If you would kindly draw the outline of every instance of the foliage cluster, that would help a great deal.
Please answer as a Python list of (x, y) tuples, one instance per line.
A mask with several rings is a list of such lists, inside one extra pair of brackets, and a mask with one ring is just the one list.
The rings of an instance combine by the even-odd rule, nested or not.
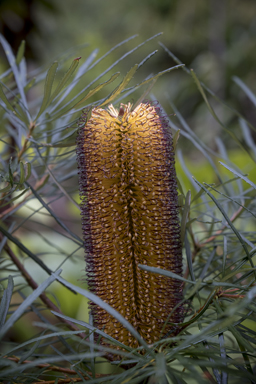
[[(89, 73), (108, 57), (128, 42), (124, 41), (97, 60), (95, 50), (82, 62), (76, 57), (67, 70), (68, 57), (60, 59), (60, 63), (54, 62), (48, 70), (37, 70), (27, 75), (23, 42), (15, 58), (8, 43), (1, 36), (1, 43), (11, 67), (0, 76), (0, 105), (1, 196), (0, 219), (1, 283), (3, 287), (0, 307), (1, 343), (0, 378), (3, 383), (66, 383), (72, 382), (101, 383), (220, 383), (255, 383), (256, 365), (255, 353), (256, 335), (255, 316), (256, 308), (255, 227), (256, 187), (255, 172), (256, 150), (252, 135), (256, 128), (237, 111), (225, 103), (200, 81), (194, 71), (188, 69), (165, 47), (166, 51), (177, 65), (135, 83), (137, 72), (156, 52), (149, 53), (140, 63), (133, 66), (119, 83), (113, 69), (134, 52), (159, 35), (156, 35), (121, 56), (94, 79)], [(168, 113), (175, 112), (176, 116), (169, 119), (170, 126), (173, 130), (177, 156), (181, 233), (184, 252), (184, 276), (180, 277), (168, 271), (141, 266), (151, 273), (158, 273), (182, 280), (184, 287), (184, 301), (186, 316), (177, 336), (164, 338), (151, 345), (139, 338), (140, 347), (135, 349), (122, 345), (124, 352), (115, 351), (118, 342), (93, 326), (93, 320), (86, 312), (86, 301), (82, 302), (83, 311), (68, 316), (68, 310), (79, 296), (93, 301), (108, 311), (137, 337), (137, 332), (120, 314), (86, 289), (84, 281), (79, 284), (76, 280), (84, 266), (77, 193), (78, 187), (75, 148), (77, 122), (83, 109), (92, 105), (126, 102), (131, 98), (138, 99), (153, 98), (152, 87), (161, 74), (168, 81), (168, 72), (174, 69), (183, 70), (186, 76), (192, 79), (210, 114), (219, 125), (220, 133), (217, 137), (214, 149), (192, 130), (171, 100), (167, 99)], [(198, 172), (196, 165), (192, 170), (188, 161), (179, 148), (178, 137), (183, 137), (204, 161), (206, 172)], [(213, 100), (239, 123), (239, 136), (218, 117), (211, 105)], [(235, 78), (237, 89), (247, 95), (249, 103), (256, 106), (256, 97), (240, 79)], [(226, 146), (230, 141), (245, 165), (232, 161)], [(106, 339), (114, 348), (106, 347), (94, 342), (95, 333)], [(110, 363), (107, 358), (109, 353), (119, 355), (118, 360)], [(85, 84), (84, 78), (91, 79)]]

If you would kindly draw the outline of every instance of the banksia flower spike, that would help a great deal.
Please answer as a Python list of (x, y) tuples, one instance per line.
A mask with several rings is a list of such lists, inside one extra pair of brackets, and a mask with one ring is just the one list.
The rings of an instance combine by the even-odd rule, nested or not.
[[(179, 308), (172, 311), (182, 298), (181, 281), (149, 272), (139, 268), (139, 264), (162, 268), (180, 275), (182, 271), (180, 232), (178, 218), (176, 182), (174, 163), (174, 154), (171, 135), (166, 117), (161, 116), (159, 108), (147, 102), (139, 104), (133, 111), (131, 104), (121, 104), (119, 111), (110, 105), (107, 110), (97, 107), (92, 109), (90, 116), (85, 114), (82, 119), (77, 142), (77, 149), (83, 232), (85, 244), (88, 283), (90, 290), (121, 313), (137, 330), (149, 344), (159, 340), (165, 321), (172, 312), (169, 322), (179, 322), (182, 318), (182, 312)], [(91, 308), (94, 319), (94, 325), (116, 339), (132, 347), (138, 346), (137, 341), (120, 323), (101, 308), (91, 303)], [(171, 333), (175, 335), (175, 329), (167, 323), (163, 334)]]

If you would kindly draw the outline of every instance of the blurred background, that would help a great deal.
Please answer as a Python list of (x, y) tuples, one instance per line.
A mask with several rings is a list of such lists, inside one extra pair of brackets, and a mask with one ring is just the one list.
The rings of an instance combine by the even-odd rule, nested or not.
[[(190, 68), (194, 69), (203, 81), (220, 97), (230, 99), (237, 89), (232, 81), (232, 76), (237, 76), (256, 89), (256, 2), (252, 0), (139, 0), (122, 1), (109, 0), (0, 0), (0, 30), (16, 53), (22, 39), (26, 40), (26, 55), (31, 67), (49, 63), (75, 46), (88, 44), (87, 52), (98, 47), (101, 55), (105, 53), (117, 43), (135, 34), (139, 34), (138, 40), (141, 42), (159, 32), (164, 32), (159, 40)], [(198, 105), (200, 96), (190, 99), (193, 92), (189, 83), (184, 81), (182, 71), (177, 71), (172, 78), (172, 89), (167, 89), (182, 108), (182, 113), (190, 117)], [(174, 64), (172, 60), (156, 42), (152, 46), (160, 51), (147, 64), (149, 71), (156, 73)], [(256, 120), (247, 100), (242, 98), (237, 100), (249, 121)], [(128, 59), (123, 65), (126, 69), (135, 62), (133, 57), (131, 64)], [(135, 46), (132, 41), (122, 49), (126, 52), (129, 46)], [(160, 80), (161, 86), (166, 83), (166, 77)], [(114, 52), (112, 58), (112, 62), (115, 58)], [(1, 60), (1, 66), (5, 62)]]

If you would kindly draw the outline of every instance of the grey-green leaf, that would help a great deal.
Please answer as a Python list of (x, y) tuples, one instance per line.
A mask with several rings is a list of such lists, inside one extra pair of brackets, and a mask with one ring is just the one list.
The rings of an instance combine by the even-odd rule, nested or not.
[(0, 328), (4, 325), (5, 321), (7, 315), (11, 300), (14, 285), (13, 283), (13, 279), (11, 275), (9, 275), (8, 278), (8, 283), (7, 287), (4, 291), (4, 293), (1, 300), (0, 309)]
[(51, 101), (58, 95), (65, 85), (77, 68), (78, 67), (80, 58), (75, 58), (77, 59), (74, 59), (70, 67), (61, 80), (54, 91), (51, 97), (50, 101)]
[(56, 73), (58, 65), (58, 63), (56, 60), (51, 66), (48, 71), (45, 82), (44, 91), (44, 95), (42, 103), (39, 111), (37, 115), (35, 120), (37, 120), (42, 113), (43, 113), (50, 103), (51, 97), (52, 88)]
[(25, 40), (22, 40), (22, 41), (18, 49), (18, 51), (16, 57), (16, 64), (19, 65), (24, 56), (25, 51), (25, 47), (26, 43)]

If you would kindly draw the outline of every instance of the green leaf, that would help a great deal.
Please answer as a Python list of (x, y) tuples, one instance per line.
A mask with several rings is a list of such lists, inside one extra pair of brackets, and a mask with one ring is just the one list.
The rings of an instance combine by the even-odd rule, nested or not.
[(46, 204), (37, 191), (27, 182), (26, 183), (31, 190), (32, 192), (38, 200), (43, 206), (50, 214), (60, 226), (72, 236), (72, 238), (76, 239), (76, 242), (77, 240), (79, 244), (83, 244), (83, 241), (74, 233), (65, 225), (62, 221), (53, 211), (49, 206), (50, 205)]
[(34, 254), (27, 248), (15, 237), (10, 234), (4, 227), (0, 226), (0, 232), (5, 236), (13, 243), (23, 252), (27, 255), (33, 260), (44, 270), (50, 275), (52, 272), (41, 259)]
[(203, 193), (204, 195), (204, 192), (201, 188), (196, 194), (192, 200), (191, 203), (193, 203), (202, 196)]
[[(93, 84), (105, 75), (111, 70), (118, 64), (128, 56), (135, 52), (137, 50), (144, 45), (149, 42), (153, 39), (161, 35), (163, 33), (158, 33), (146, 40), (145, 41), (123, 55), (112, 64), (104, 71), (98, 76), (82, 91), (80, 92), (78, 96), (79, 96), (83, 93), (85, 89), (88, 89)], [(77, 100), (77, 97), (75, 97), (64, 106), (59, 112), (55, 114), (52, 118), (57, 118), (61, 116), (65, 113), (73, 108), (73, 106), (70, 107), (74, 100)], [(111, 50), (109, 52), (97, 61), (90, 67), (88, 68), (90, 69), (94, 66), (111, 52)], [(117, 47), (128, 41), (132, 38), (136, 37), (136, 35), (120, 43), (112, 49), (113, 50)]]
[(203, 189), (214, 202), (217, 207), (220, 211), (224, 217), (235, 234), (240, 242), (245, 252), (252, 267), (254, 267), (251, 257), (246, 245), (239, 232), (235, 227), (231, 221), (221, 205), (213, 195), (199, 182), (193, 177), (193, 178), (198, 185)]
[(183, 190), (182, 185), (178, 177), (177, 176), (176, 174), (177, 186), (178, 184), (178, 189), (183, 197), (185, 196), (185, 194)]
[(133, 110), (141, 103), (142, 103), (143, 99), (144, 101), (148, 95), (156, 82), (157, 79), (153, 79), (149, 85), (148, 86), (144, 93), (143, 93), (133, 106), (132, 108)]
[(7, 186), (1, 189), (0, 190), (1, 193), (5, 193), (11, 190), (12, 187), (11, 184), (8, 184)]
[(23, 85), (20, 79), (20, 73), (17, 66), (16, 61), (14, 56), (10, 45), (5, 38), (1, 35), (0, 36), (0, 41), (2, 45), (9, 63), (13, 72), (17, 85), (20, 95), (22, 103), (22, 109), (24, 114), (26, 118), (26, 123), (27, 121), (28, 125), (31, 120), (30, 114), (29, 113), (27, 99), (26, 99), (24, 90)]
[(187, 233), (185, 232), (184, 242), (186, 255), (188, 269), (192, 280), (194, 281), (196, 280), (195, 277), (193, 267), (193, 259), (190, 244), (188, 240)]
[(18, 189), (22, 190), (22, 192), (18, 195), (14, 197), (7, 199), (9, 200), (5, 203), (1, 204), (1, 207), (3, 207), (10, 204), (12, 202), (13, 202), (18, 199), (23, 195), (30, 189), (28, 188), (23, 187), (25, 186), (17, 185), (14, 191), (13, 192), (17, 190)]
[(234, 75), (233, 79), (236, 84), (242, 89), (255, 106), (256, 106), (256, 97), (253, 93), (246, 85), (242, 80), (235, 76)]
[[(231, 201), (236, 204), (243, 208), (243, 210), (245, 210), (250, 213), (250, 214), (256, 218), (256, 214), (250, 210), (245, 206), (232, 198), (225, 194), (219, 191), (211, 185), (210, 185), (206, 183), (204, 184), (208, 186), (207, 187), (212, 189), (213, 190), (217, 193), (223, 196)], [(239, 214), (239, 216), (241, 215), (243, 211), (242, 210)], [(248, 204), (250, 200), (247, 200), (247, 204)], [(234, 178), (233, 180), (235, 180)]]
[(0, 331), (0, 340), (5, 334), (14, 324), (22, 315), (25, 311), (36, 299), (40, 294), (44, 292), (47, 287), (52, 283), (61, 272), (61, 270), (58, 270), (52, 275), (46, 279), (43, 283), (39, 285), (37, 289), (33, 291), (33, 293), (26, 298), (19, 307), (9, 318)]
[(255, 189), (256, 189), (256, 185), (250, 180), (245, 176), (228, 166), (220, 161), (219, 162), (219, 163), (231, 172), (243, 180), (250, 185)]
[(222, 279), (224, 279), (225, 275), (226, 267), (227, 251), (227, 237), (225, 236), (223, 236), (223, 252), (222, 269)]
[(253, 161), (255, 161), (248, 150), (241, 142), (234, 133), (233, 131), (232, 131), (223, 124), (220, 120), (211, 106), (205, 93), (200, 82), (195, 73), (192, 69), (190, 72), (192, 77), (194, 80), (206, 104), (210, 112), (215, 119), (228, 134), (235, 140), (238, 144), (250, 157)]
[[(88, 98), (92, 96), (97, 92), (107, 85), (114, 81), (119, 75), (121, 73), (117, 72), (111, 76), (111, 78), (95, 87), (95, 88), (89, 91), (85, 96), (80, 99), (70, 106), (70, 104), (69, 104), (58, 113), (58, 112), (54, 115), (54, 119), (58, 119), (60, 117), (64, 114), (81, 104), (85, 102)], [(64, 145), (60, 143), (61, 144), (54, 145), (60, 147), (68, 146), (72, 146), (76, 144), (72, 141), (69, 145)]]
[[(169, 277), (185, 282), (192, 284), (198, 284), (194, 281), (193, 281), (186, 279), (181, 276), (174, 273), (170, 271), (165, 270), (158, 267), (151, 267), (146, 265), (138, 264), (139, 268), (150, 272), (155, 273)], [(202, 285), (207, 285), (204, 283), (202, 283)]]
[(14, 184), (13, 175), (11, 167), (12, 160), (10, 157), (9, 164), (9, 168), (8, 166), (9, 170), (9, 181), (11, 185), (12, 188)]
[[(66, 286), (72, 289), (76, 292), (82, 295), (90, 300), (102, 308), (115, 318), (134, 336), (147, 351), (150, 354), (154, 356), (154, 352), (150, 349), (145, 341), (129, 322), (118, 312), (108, 304), (100, 298), (94, 294), (90, 292), (72, 284), (68, 282), (62, 278), (58, 276), (53, 273), (53, 275), (56, 279), (57, 280)], [(58, 315), (60, 314), (55, 314)]]
[(50, 102), (58, 95), (65, 85), (77, 68), (78, 67), (80, 58), (75, 58), (77, 59), (74, 59), (70, 67), (61, 80), (57, 86), (50, 99)]
[(44, 91), (44, 95), (42, 103), (39, 111), (35, 119), (35, 122), (39, 117), (42, 113), (43, 113), (50, 103), (51, 99), (51, 96), (52, 88), (56, 73), (58, 65), (58, 63), (56, 60), (51, 66), (48, 71), (45, 82)]
[(2, 328), (5, 322), (10, 304), (12, 296), (12, 294), (14, 286), (13, 279), (11, 275), (9, 275), (8, 278), (8, 283), (7, 287), (4, 291), (4, 293), (1, 299), (0, 308), (0, 328)]
[(176, 69), (178, 69), (184, 67), (185, 64), (179, 64), (179, 65), (172, 67), (169, 68), (165, 70), (158, 73), (159, 74), (154, 75), (142, 82), (135, 86), (136, 88), (145, 84), (155, 79), (156, 79), (161, 76)]
[(218, 290), (214, 289), (209, 295), (204, 304), (200, 309), (196, 315), (192, 316), (192, 318), (186, 322), (184, 322), (183, 321), (182, 326), (186, 326), (193, 323), (198, 320), (209, 307), (212, 303), (213, 300), (216, 295), (216, 291)]
[[(65, 360), (69, 362), (74, 361), (74, 367), (76, 363), (77, 365), (77, 360), (85, 361), (89, 359), (93, 356), (96, 358), (104, 355), (104, 352), (97, 352), (93, 355), (89, 352), (86, 352), (82, 353), (78, 353), (66, 354), (65, 357), (61, 354), (60, 356), (51, 356), (50, 358), (51, 364), (65, 361)], [(26, 363), (26, 370), (28, 370), (32, 368), (40, 366), (40, 364), (48, 364), (49, 360), (49, 356), (47, 357), (41, 358), (35, 359), (35, 360), (28, 363)], [(17, 366), (11, 368), (4, 371), (5, 375), (9, 375), (18, 374), (19, 372), (24, 370), (24, 366), (22, 365), (15, 365)], [(54, 382), (58, 384), (60, 382), (57, 377), (56, 381)], [(27, 375), (26, 373), (25, 379), (27, 379)], [(103, 378), (101, 378), (101, 382), (103, 382)], [(69, 382), (72, 383), (72, 381)]]
[(30, 178), (31, 174), (31, 164), (32, 163), (29, 162), (25, 163), (26, 167), (26, 176), (25, 180), (28, 180)]
[(181, 239), (181, 243), (185, 242), (184, 241), (184, 238), (186, 229), (186, 225), (188, 218), (190, 210), (191, 196), (191, 191), (189, 190), (186, 195), (184, 207), (183, 206), (183, 211), (181, 223), (181, 233), (180, 237)]
[(16, 112), (11, 103), (10, 103), (5, 95), (5, 94), (2, 87), (1, 82), (0, 85), (0, 97), (1, 99), (5, 104), (7, 108), (16, 114)]
[(175, 152), (179, 137), (180, 137), (180, 129), (178, 129), (175, 133), (173, 139), (173, 146), (174, 152)]
[(24, 183), (25, 179), (25, 171), (23, 162), (20, 161), (19, 166), (20, 164), (20, 178), (19, 183), (22, 184)]
[(23, 39), (18, 49), (18, 51), (16, 57), (16, 64), (19, 65), (24, 56), (26, 42)]
[(135, 65), (135, 66), (130, 69), (130, 70), (126, 75), (123, 80), (115, 89), (100, 105), (100, 106), (104, 106), (104, 105), (109, 103), (117, 97), (120, 93), (126, 86), (131, 80), (136, 72), (138, 68), (138, 64)]
[(36, 81), (36, 78), (35, 77), (33, 78), (28, 82), (24, 88), (25, 93), (29, 91), (28, 90), (32, 88)]
[(166, 46), (163, 43), (159, 42), (158, 43), (168, 54), (176, 63), (180, 65), (181, 63), (183, 66), (183, 68), (182, 69), (189, 74), (190, 74), (190, 72), (188, 68), (183, 64), (182, 63)]
[(81, 99), (78, 103), (75, 104), (72, 108), (77, 106), (82, 103), (86, 100), (92, 96), (100, 90), (105, 86), (109, 84), (115, 80), (120, 74), (120, 72), (116, 72), (118, 73), (113, 74), (110, 79), (109, 79), (103, 83), (100, 84), (93, 89), (89, 91), (87, 95)]

